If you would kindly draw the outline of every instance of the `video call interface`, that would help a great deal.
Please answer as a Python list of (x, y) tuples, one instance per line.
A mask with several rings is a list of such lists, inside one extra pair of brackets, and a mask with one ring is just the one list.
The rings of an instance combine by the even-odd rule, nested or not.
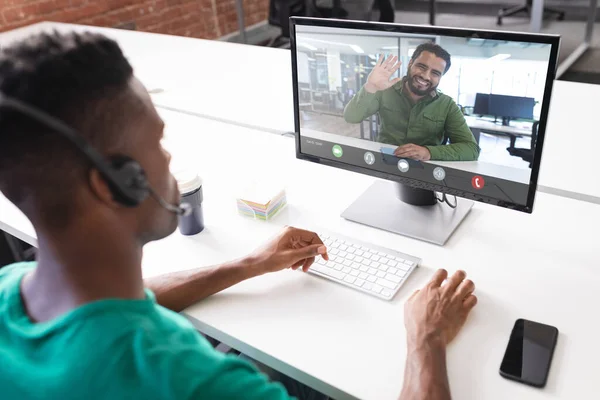
[(524, 206), (527, 202), (538, 123), (541, 112), (552, 45), (547, 44), (419, 34), (410, 34), (296, 25), (296, 55), (301, 147), (302, 153), (409, 178)]

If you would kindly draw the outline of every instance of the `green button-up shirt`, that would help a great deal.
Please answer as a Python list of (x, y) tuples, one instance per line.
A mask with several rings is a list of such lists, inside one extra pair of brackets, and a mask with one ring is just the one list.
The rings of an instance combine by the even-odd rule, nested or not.
[[(378, 142), (399, 146), (410, 143), (426, 147), (430, 150), (432, 160), (451, 161), (472, 161), (478, 159), (480, 149), (458, 106), (451, 97), (438, 91), (433, 91), (415, 104), (404, 91), (404, 80), (386, 90), (377, 92), (373, 94), (366, 91), (363, 86), (347, 105), (344, 111), (344, 119), (350, 123), (358, 123), (378, 112), (380, 116), (381, 124)], [(450, 144), (442, 145), (447, 137)]]

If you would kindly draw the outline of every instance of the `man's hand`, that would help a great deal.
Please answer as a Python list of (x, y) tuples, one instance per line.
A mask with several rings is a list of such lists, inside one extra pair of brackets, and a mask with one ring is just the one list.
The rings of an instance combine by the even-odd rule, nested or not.
[(398, 56), (390, 56), (388, 59), (384, 61), (384, 56), (380, 54), (379, 60), (369, 75), (366, 83), (364, 87), (367, 92), (372, 93), (390, 88), (392, 86), (401, 80), (401, 78), (396, 78), (390, 81), (391, 76), (400, 68), (401, 64), (398, 60)]
[(431, 155), (429, 150), (425, 147), (412, 144), (407, 144), (397, 148), (394, 152), (395, 156), (403, 158), (408, 158), (420, 161), (427, 161), (431, 159)]
[(262, 273), (274, 272), (288, 268), (297, 269), (301, 267), (305, 273), (315, 261), (315, 257), (322, 256), (325, 260), (329, 260), (326, 247), (316, 233), (290, 227), (286, 227), (282, 232), (263, 247), (255, 252), (249, 257), (252, 263), (253, 267), (258, 269)]
[(469, 313), (476, 304), (478, 299), (473, 295), (475, 287), (472, 281), (465, 279), (467, 274), (463, 271), (457, 271), (449, 279), (446, 270), (440, 269), (434, 275), (431, 281), (422, 289), (417, 291), (410, 297), (405, 305), (405, 322), (409, 343), (416, 345), (437, 341), (444, 347), (452, 341), (464, 324)]

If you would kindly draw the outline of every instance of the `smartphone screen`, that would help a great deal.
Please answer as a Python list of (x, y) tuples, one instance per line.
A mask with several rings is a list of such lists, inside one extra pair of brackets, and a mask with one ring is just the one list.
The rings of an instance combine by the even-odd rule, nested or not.
[(537, 387), (541, 387), (545, 386), (558, 335), (558, 329), (552, 326), (547, 325), (523, 319), (518, 319), (515, 323), (509, 341), (500, 369), (500, 374), (506, 378), (514, 380)]

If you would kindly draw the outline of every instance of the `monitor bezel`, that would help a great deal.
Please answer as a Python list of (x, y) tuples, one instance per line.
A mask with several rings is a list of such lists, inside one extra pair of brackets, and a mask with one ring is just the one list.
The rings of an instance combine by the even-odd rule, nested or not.
[(550, 101), (557, 68), (560, 39), (559, 35), (469, 29), (434, 26), (356, 21), (305, 17), (290, 17), (290, 43), (292, 63), (292, 73), (294, 104), (294, 116), (296, 151), (296, 157), (300, 159), (396, 182), (408, 185), (419, 184), (419, 180), (369, 169), (361, 166), (344, 163), (300, 152), (301, 150), (299, 96), (297, 62), (296, 29), (297, 25), (389, 32), (395, 33), (424, 34), (495, 40), (514, 41), (550, 44), (551, 48), (539, 122), (536, 144), (530, 177), (527, 200), (525, 205), (497, 199), (462, 190), (454, 189), (446, 186), (431, 184), (432, 190), (498, 206), (528, 213), (532, 213), (536, 194)]

